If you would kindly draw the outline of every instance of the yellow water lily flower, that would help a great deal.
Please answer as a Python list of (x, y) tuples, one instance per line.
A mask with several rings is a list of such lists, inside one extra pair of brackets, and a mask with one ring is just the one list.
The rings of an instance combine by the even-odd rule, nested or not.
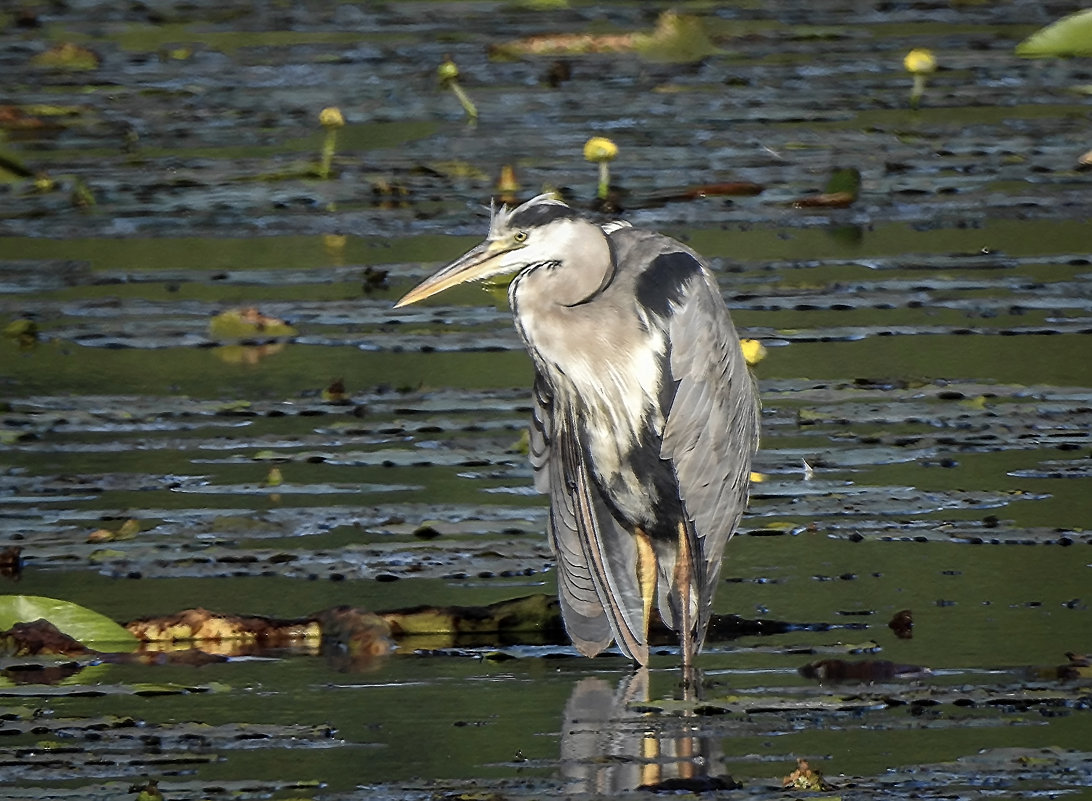
[(753, 339), (743, 339), (740, 343), (743, 354), (746, 361), (749, 366), (754, 366), (766, 357), (767, 350), (760, 341)]
[(616, 144), (608, 138), (596, 136), (588, 139), (584, 146), (583, 151), (584, 158), (588, 161), (597, 163), (599, 167), (599, 175), (597, 193), (598, 199), (606, 200), (609, 190), (609, 162), (617, 156), (619, 150)]
[(319, 120), (321, 125), (326, 128), (336, 128), (344, 126), (345, 122), (342, 113), (338, 107), (327, 107), (322, 109), (319, 115)]
[(904, 58), (903, 64), (905, 68), (913, 77), (913, 84), (910, 99), (911, 108), (916, 110), (924, 93), (927, 76), (936, 71), (937, 67), (937, 59), (931, 50), (923, 48), (918, 48), (910, 51)]
[(588, 161), (594, 162), (609, 161), (614, 159), (618, 153), (618, 147), (610, 138), (596, 136), (588, 139), (584, 146), (583, 152), (584, 158)]
[(937, 61), (935, 56), (931, 50), (924, 48), (918, 48), (910, 51), (904, 58), (904, 66), (907, 71), (913, 74), (929, 74), (935, 72), (937, 65)]

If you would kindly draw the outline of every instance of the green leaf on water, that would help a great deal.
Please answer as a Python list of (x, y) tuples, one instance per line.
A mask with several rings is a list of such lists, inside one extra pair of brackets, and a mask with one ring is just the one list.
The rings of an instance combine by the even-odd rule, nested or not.
[(70, 70), (77, 71), (97, 69), (100, 65), (101, 59), (97, 54), (86, 48), (71, 42), (65, 42), (53, 46), (33, 56), (29, 62), (34, 66), (62, 70)]
[(1, 595), (0, 600), (0, 631), (7, 631), (17, 623), (43, 619), (51, 623), (59, 630), (88, 647), (108, 651), (131, 650), (137, 645), (137, 639), (118, 623), (98, 613), (84, 607), (64, 601), (41, 596), (19, 595)]
[(264, 339), (296, 336), (297, 330), (280, 319), (267, 316), (254, 308), (237, 308), (223, 311), (210, 320), (209, 329), (212, 336), (218, 339), (250, 339), (259, 338)]
[(651, 35), (638, 35), (635, 39), (635, 49), (647, 60), (671, 63), (691, 63), (699, 61), (715, 53), (717, 49), (708, 37), (699, 18), (679, 14), (673, 11), (666, 11), (658, 18), (655, 30)]
[(1029, 57), (1070, 56), (1085, 56), (1092, 55), (1092, 9), (1085, 9), (1065, 17), (1037, 31), (1016, 46), (1015, 52), (1018, 56)]
[(836, 168), (832, 172), (824, 189), (825, 194), (845, 193), (855, 200), (859, 193), (861, 182), (861, 176), (858, 168)]

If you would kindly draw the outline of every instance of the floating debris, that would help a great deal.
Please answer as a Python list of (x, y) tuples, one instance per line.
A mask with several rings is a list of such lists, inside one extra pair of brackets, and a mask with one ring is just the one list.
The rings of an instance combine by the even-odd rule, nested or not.
[(796, 769), (782, 779), (782, 786), (786, 789), (810, 792), (827, 792), (838, 788), (826, 782), (821, 773), (810, 767), (808, 761), (798, 757)]
[(897, 612), (888, 623), (888, 627), (894, 632), (895, 636), (901, 639), (913, 639), (913, 618), (911, 610), (905, 609)]

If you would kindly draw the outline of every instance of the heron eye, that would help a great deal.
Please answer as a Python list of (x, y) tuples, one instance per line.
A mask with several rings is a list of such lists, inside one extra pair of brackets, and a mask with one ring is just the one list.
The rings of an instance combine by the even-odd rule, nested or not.
[(513, 236), (513, 241), (517, 243), (522, 243), (526, 241), (529, 235), (524, 231), (517, 231)]

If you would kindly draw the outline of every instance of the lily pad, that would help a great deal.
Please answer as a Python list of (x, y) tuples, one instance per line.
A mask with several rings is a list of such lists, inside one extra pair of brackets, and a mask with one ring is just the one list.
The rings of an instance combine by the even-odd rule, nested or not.
[(293, 336), (297, 333), (296, 329), (279, 319), (262, 314), (257, 308), (250, 307), (239, 309), (229, 309), (217, 315), (210, 321), (209, 328), (211, 335), (219, 339), (268, 339)]
[(86, 646), (102, 650), (132, 650), (137, 644), (137, 639), (119, 624), (99, 613), (70, 602), (45, 597), (24, 595), (2, 595), (0, 599), (0, 631), (6, 630), (20, 622), (30, 622), (41, 619), (48, 621), (61, 631)]
[(1092, 56), (1092, 9), (1085, 9), (1069, 15), (1037, 31), (1017, 45), (1015, 51), (1017, 55), (1027, 57), (1072, 56)]

